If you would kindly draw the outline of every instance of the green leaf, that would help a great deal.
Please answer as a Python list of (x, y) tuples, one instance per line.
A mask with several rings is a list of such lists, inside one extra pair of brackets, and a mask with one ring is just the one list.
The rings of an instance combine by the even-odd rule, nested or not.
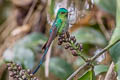
[(33, 51), (31, 49), (23, 47), (17, 46), (19, 47), (15, 47), (14, 50), (14, 62), (21, 64), (26, 68), (28, 68), (32, 69), (34, 65), (34, 56), (35, 58)]
[(110, 45), (114, 43), (118, 40), (120, 40), (120, 27), (116, 27), (113, 34), (109, 44)]
[[(110, 48), (109, 52), (110, 50), (110, 54), (112, 58), (112, 59), (114, 62), (116, 66), (116, 70), (118, 74), (118, 79), (116, 80), (120, 80), (120, 66), (119, 68), (120, 64), (120, 50), (119, 52), (120, 48), (120, 42), (119, 42), (113, 46), (111, 47), (113, 48)], [(111, 41), (110, 39), (110, 44), (108, 45), (114, 44), (116, 41), (120, 40), (120, 3), (119, 5), (120, 1), (120, 0), (117, 0), (117, 6), (116, 19), (116, 27), (112, 36)]]
[[(102, 9), (107, 12), (115, 16), (116, 14), (116, 0), (94, 0), (95, 4)], [(112, 5), (111, 6), (111, 4), (112, 4)]]
[(84, 64), (86, 62), (81, 58), (77, 58), (74, 63), (75, 66), (80, 66)]
[(13, 51), (9, 48), (4, 51), (3, 56), (4, 61), (7, 61), (5, 62), (9, 61), (13, 61), (14, 60), (14, 56)]
[(34, 33), (36, 32), (32, 33), (26, 36), (20, 40), (16, 43), (13, 49), (15, 55), (13, 56), (15, 56), (14, 59), (15, 62), (22, 64), (26, 67), (24, 68), (28, 68), (32, 69), (34, 65), (34, 54), (33, 49), (37, 47), (39, 46), (37, 45), (43, 45), (43, 42), (44, 44), (47, 39), (45, 36), (40, 33)]
[(32, 33), (26, 36), (20, 40), (16, 42), (16, 43), (13, 47), (12, 49), (8, 49), (5, 51), (3, 56), (5, 61), (13, 61), (19, 64), (21, 64), (25, 67), (23, 68), (28, 68), (32, 69), (34, 65), (34, 61), (35, 53), (34, 55), (35, 50), (40, 50), (40, 46), (39, 48), (40, 44), (42, 46), (45, 42), (47, 39), (45, 36), (40, 33)]
[(15, 44), (15, 46), (19, 45), (19, 46), (32, 47), (42, 44), (44, 44), (45, 43), (47, 39), (43, 34), (34, 32), (26, 36), (20, 40)]
[(28, 68), (32, 69), (34, 65), (34, 53), (32, 52), (33, 51), (28, 48), (26, 48), (22, 46), (17, 46), (12, 49), (9, 49), (9, 48), (5, 50), (4, 55), (3, 53), (3, 57), (4, 61), (9, 62), (9, 61), (13, 61), (19, 64), (21, 64), (25, 67), (23, 68)]
[(72, 66), (69, 64), (64, 60), (60, 58), (54, 57), (56, 58), (51, 58), (50, 63), (50, 72), (57, 76), (59, 78), (63, 80), (65, 80), (71, 73), (72, 75), (73, 70)]
[(90, 69), (91, 70), (89, 70), (82, 75), (78, 80), (96, 80), (95, 77), (94, 71)]
[(109, 68), (108, 66), (104, 65), (96, 65), (94, 68), (95, 75), (99, 75), (100, 73), (107, 72)]
[(116, 19), (116, 27), (112, 36), (111, 41), (110, 39), (110, 44), (113, 44), (115, 41), (120, 40), (120, 3), (119, 5), (120, 1), (120, 0), (117, 0), (117, 4), (118, 2), (117, 6)]
[(120, 80), (120, 61), (119, 61), (115, 64), (115, 68), (118, 74), (117, 80)]
[(88, 27), (84, 27), (79, 29), (73, 33), (71, 34), (75, 35), (75, 36), (78, 41), (78, 42), (92, 44), (94, 45), (105, 46), (107, 42), (104, 36), (98, 31), (92, 28)]
[(111, 55), (113, 61), (114, 61), (117, 73), (118, 73), (118, 79), (116, 80), (120, 80), (120, 50), (119, 52), (120, 48), (120, 42), (119, 42), (113, 46), (109, 51), (110, 51), (110, 55)]
[(110, 51), (110, 55), (111, 55), (113, 61), (116, 63), (120, 60), (120, 50), (119, 52), (120, 48), (120, 42), (119, 42), (113, 46), (109, 51)]

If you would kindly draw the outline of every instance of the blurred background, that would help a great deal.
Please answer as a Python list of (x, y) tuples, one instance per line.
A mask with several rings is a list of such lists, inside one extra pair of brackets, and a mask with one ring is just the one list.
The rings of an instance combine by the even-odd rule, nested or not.
[[(69, 13), (69, 30), (70, 34), (75, 36), (77, 40), (78, 43), (82, 43), (83, 45), (83, 49), (82, 54), (87, 57), (90, 57), (95, 55), (103, 48), (107, 45), (110, 38), (115, 27), (116, 4), (116, 0), (0, 0), (0, 80), (15, 80), (8, 76), (8, 74), (9, 74), (6, 66), (6, 62), (11, 61), (13, 61), (17, 63), (22, 65), (23, 68), (28, 69), (34, 70), (39, 62), (41, 58), (42, 54), (42, 47), (47, 40), (49, 36), (49, 30), (54, 20), (58, 9), (60, 8), (64, 8), (68, 9)], [(64, 46), (61, 46), (57, 45), (57, 38), (53, 43), (49, 50), (43, 65), (41, 67), (37, 73), (36, 76), (40, 80), (64, 80), (68, 77), (79, 67), (85, 63), (79, 56), (77, 57), (73, 56), (70, 50), (66, 50), (65, 51)], [(95, 62), (96, 65), (94, 71), (95, 69), (95, 75), (97, 76), (97, 80), (103, 80), (110, 64), (111, 62), (111, 58), (108, 53), (104, 54), (98, 58)], [(73, 80), (77, 80), (80, 75), (79, 73)]]

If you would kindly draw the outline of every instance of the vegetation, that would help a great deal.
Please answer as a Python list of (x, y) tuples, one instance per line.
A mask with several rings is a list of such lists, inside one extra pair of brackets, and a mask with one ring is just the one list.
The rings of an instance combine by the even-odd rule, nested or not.
[[(120, 42), (120, 1), (118, 0), (0, 0), (0, 13), (1, 11), (0, 19), (0, 80), (120, 80)], [(55, 18), (57, 11), (60, 7), (65, 8), (69, 11), (69, 28), (68, 32), (60, 35), (55, 39), (49, 49), (44, 62), (37, 73), (33, 76), (32, 72), (38, 64), (43, 54), (42, 48), (49, 36), (49, 31)]]

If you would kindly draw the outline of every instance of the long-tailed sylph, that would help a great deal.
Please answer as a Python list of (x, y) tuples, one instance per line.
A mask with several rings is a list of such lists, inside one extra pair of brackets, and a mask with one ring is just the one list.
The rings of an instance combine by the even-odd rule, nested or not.
[(68, 10), (64, 8), (60, 8), (57, 13), (56, 19), (55, 20), (50, 30), (50, 35), (48, 40), (45, 44), (42, 49), (44, 50), (44, 52), (39, 64), (35, 70), (34, 70), (33, 74), (35, 74), (38, 70), (43, 62), (44, 59), (46, 54), (47, 54), (49, 48), (52, 42), (56, 37), (57, 36), (63, 33), (67, 32), (69, 26), (68, 23)]

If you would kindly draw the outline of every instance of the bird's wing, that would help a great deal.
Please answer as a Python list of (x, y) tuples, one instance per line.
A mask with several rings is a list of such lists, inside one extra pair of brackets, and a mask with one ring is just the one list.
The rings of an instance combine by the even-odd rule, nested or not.
[(57, 28), (56, 27), (52, 27), (52, 29), (50, 30), (52, 30), (50, 34), (50, 36), (48, 40), (44, 45), (42, 48), (44, 50), (49, 47), (51, 43), (57, 35)]

